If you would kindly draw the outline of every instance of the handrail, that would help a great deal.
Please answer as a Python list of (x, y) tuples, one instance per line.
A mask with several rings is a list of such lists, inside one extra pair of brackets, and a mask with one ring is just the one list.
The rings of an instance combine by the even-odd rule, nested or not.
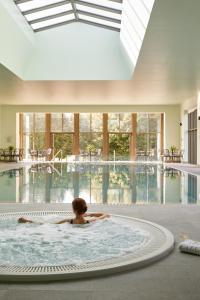
[(58, 150), (56, 154), (54, 156), (54, 148), (53, 150), (53, 158), (50, 160), (52, 161), (57, 157), (60, 152), (61, 154), (61, 162), (63, 158), (63, 150), (62, 149)]
[(55, 165), (51, 163), (49, 164), (54, 171), (60, 176), (62, 176), (62, 172), (60, 172), (53, 166)]

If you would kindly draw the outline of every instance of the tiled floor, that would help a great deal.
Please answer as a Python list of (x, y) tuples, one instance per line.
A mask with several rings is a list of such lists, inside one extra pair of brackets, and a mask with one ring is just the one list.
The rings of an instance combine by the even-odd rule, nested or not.
[(173, 168), (175, 168), (181, 171), (187, 172), (192, 174), (195, 175), (200, 175), (200, 167), (199, 165), (183, 164), (166, 164), (169, 166)]

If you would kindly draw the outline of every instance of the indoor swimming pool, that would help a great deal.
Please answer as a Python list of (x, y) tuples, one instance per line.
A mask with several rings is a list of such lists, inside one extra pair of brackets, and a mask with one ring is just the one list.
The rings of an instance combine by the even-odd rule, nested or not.
[(80, 163), (53, 163), (49, 164), (43, 163), (28, 165), (21, 168), (2, 172), (0, 174), (0, 203), (71, 203), (75, 197), (83, 197), (88, 203), (99, 204), (171, 204), (195, 204), (199, 203), (200, 187), (200, 177), (158, 164), (130, 164), (101, 163), (97, 164), (93, 163), (88, 164)]

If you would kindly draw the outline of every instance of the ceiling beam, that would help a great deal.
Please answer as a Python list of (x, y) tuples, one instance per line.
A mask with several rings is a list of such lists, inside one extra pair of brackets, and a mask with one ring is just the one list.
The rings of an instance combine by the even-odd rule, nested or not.
[(70, 20), (55, 24), (51, 25), (36, 29), (32, 29), (35, 31), (33, 32), (38, 32), (46, 30), (53, 28), (54, 28), (64, 25), (70, 24), (78, 21), (75, 19), (71, 20)]
[(120, 32), (120, 29), (115, 27), (105, 25), (94, 22), (89, 21), (85, 20), (84, 20), (79, 17), (79, 22), (94, 26), (107, 29), (115, 31)]
[(95, 3), (90, 3), (86, 1), (74, 0), (75, 4), (77, 4), (93, 8), (102, 10), (107, 11), (118, 14), (122, 14), (122, 10), (114, 9), (115, 8), (106, 7), (101, 5), (93, 4)]
[(17, 4), (20, 4), (32, 1), (33, 0), (15, 0), (13, 1)]
[(40, 22), (49, 20), (64, 16), (67, 15), (72, 14), (75, 12), (72, 10), (68, 10), (70, 11), (67, 11), (56, 14), (48, 16), (47, 16), (40, 18), (29, 21), (28, 22), (31, 26), (31, 24), (35, 24)]
[(74, 0), (71, 0), (71, 4), (73, 9), (74, 15), (76, 20), (78, 20), (78, 15), (76, 7), (76, 3), (75, 5)]
[[(17, 4), (20, 4), (32, 1), (33, 0), (15, 0), (13, 1)], [(119, 3), (123, 3), (123, 0), (109, 0), (107, 1)]]
[(80, 14), (92, 17), (99, 19), (105, 20), (108, 21), (115, 23), (121, 24), (121, 20), (105, 16), (99, 15), (100, 14), (95, 14), (88, 12), (80, 10), (77, 10), (78, 14)]
[(120, 29), (115, 27), (105, 25), (94, 22), (89, 21), (78, 18), (80, 19), (78, 21), (75, 19), (59, 23), (51, 25), (36, 29), (32, 29), (35, 31), (33, 32), (39, 32), (54, 28), (64, 25), (70, 24), (72, 23), (79, 22), (90, 25), (106, 29), (114, 31), (120, 32)]
[[(107, 1), (119, 3), (123, 3), (123, 0), (109, 0)], [(30, 1), (31, 0), (29, 0), (29, 1)]]
[(41, 11), (49, 9), (60, 6), (71, 3), (69, 0), (66, 0), (56, 3), (51, 4), (36, 8), (24, 11), (22, 11), (22, 14), (25, 15), (30, 14)]

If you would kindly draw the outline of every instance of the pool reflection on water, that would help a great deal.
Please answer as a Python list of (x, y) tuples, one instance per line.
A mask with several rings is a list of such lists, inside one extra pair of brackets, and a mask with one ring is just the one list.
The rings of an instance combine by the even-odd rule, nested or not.
[(39, 203), (70, 203), (76, 197), (83, 197), (88, 203), (107, 204), (160, 204), (179, 203), (186, 204), (199, 203), (198, 195), (200, 192), (200, 176), (196, 176), (181, 172), (177, 170), (160, 165), (148, 164), (85, 164), (59, 163), (45, 164), (44, 163), (25, 167), (15, 170), (6, 171), (0, 173), (0, 202)]

